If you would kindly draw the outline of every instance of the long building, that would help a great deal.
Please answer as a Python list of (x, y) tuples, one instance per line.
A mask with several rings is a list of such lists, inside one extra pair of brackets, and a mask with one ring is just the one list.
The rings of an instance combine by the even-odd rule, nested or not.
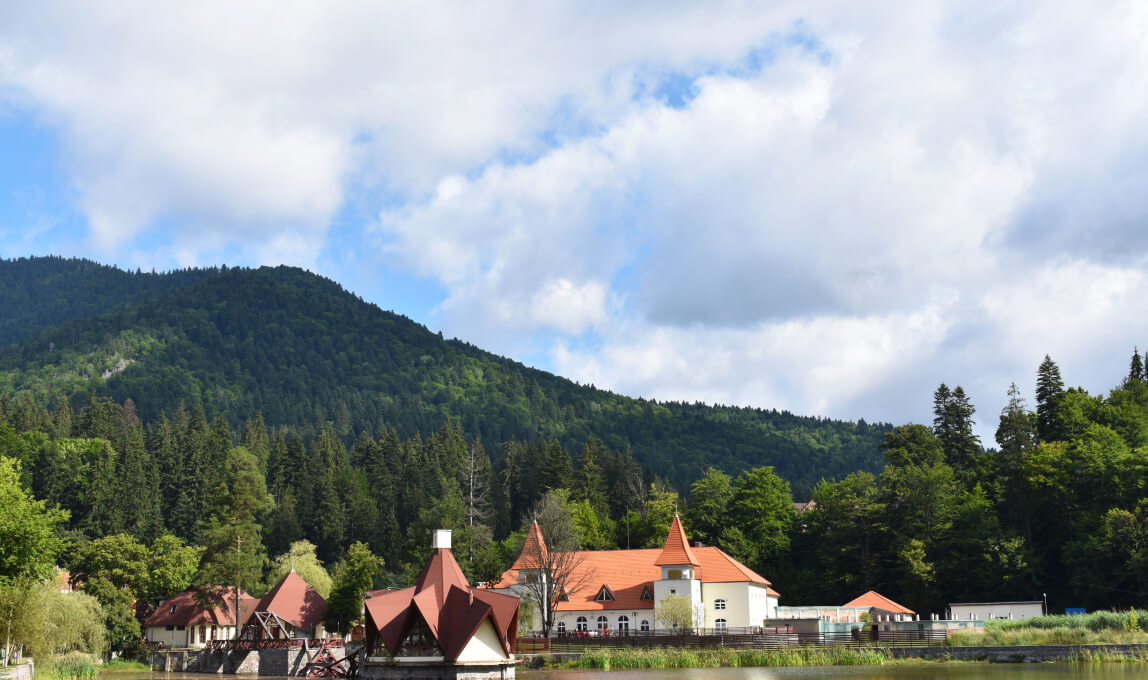
[[(775, 616), (779, 594), (771, 588), (770, 582), (718, 548), (690, 545), (680, 520), (675, 514), (663, 548), (577, 552), (569, 562), (575, 565), (567, 582), (582, 584), (578, 590), (563, 593), (556, 606), (553, 634), (562, 635), (575, 634), (605, 635), (645, 633), (666, 629), (656, 615), (658, 605), (670, 597), (686, 597), (693, 612), (693, 627), (717, 632), (762, 627), (764, 620)], [(493, 587), (525, 598), (529, 597), (528, 581), (544, 577), (537, 556), (546, 553), (546, 541), (535, 521), (530, 528), (521, 556)]]

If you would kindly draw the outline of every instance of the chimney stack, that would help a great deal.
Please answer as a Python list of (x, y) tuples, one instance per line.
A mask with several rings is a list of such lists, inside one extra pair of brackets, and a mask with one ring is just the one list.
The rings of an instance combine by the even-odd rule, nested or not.
[(451, 530), (440, 529), (434, 531), (432, 542), (432, 549), (442, 549), (451, 550)]

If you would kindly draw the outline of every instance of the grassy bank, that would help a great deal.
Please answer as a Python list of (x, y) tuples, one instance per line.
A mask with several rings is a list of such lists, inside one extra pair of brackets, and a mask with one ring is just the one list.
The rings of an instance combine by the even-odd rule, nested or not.
[(954, 646), (992, 646), (1082, 644), (1121, 644), (1148, 643), (1148, 632), (1142, 628), (1148, 624), (1148, 611), (1135, 610), (1128, 612), (1096, 612), (1077, 616), (1055, 615), (1022, 620), (986, 620), (984, 632), (958, 631), (947, 643)]
[(78, 652), (74, 652), (64, 655), (50, 658), (38, 663), (35, 668), (35, 680), (94, 680), (100, 672), (100, 663), (89, 655)]
[(565, 667), (603, 670), (697, 668), (771, 666), (883, 665), (897, 662), (886, 650), (878, 648), (859, 649), (849, 648), (814, 648), (799, 647), (788, 649), (766, 650), (721, 648), (715, 649), (644, 648), (591, 650)]
[(127, 672), (133, 673), (148, 672), (152, 669), (146, 664), (136, 661), (121, 659), (115, 659), (105, 663), (100, 670), (100, 675)]

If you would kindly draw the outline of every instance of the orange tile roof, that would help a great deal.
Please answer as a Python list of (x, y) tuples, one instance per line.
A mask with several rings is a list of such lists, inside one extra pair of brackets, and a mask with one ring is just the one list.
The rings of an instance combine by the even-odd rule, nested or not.
[(259, 601), (248, 618), (246, 623), (253, 623), (254, 611), (269, 611), (303, 631), (310, 631), (321, 621), (327, 606), (326, 601), (304, 580), (293, 569)]
[[(577, 592), (568, 593), (568, 600), (559, 602), (556, 607), (557, 611), (591, 610), (652, 609), (655, 601), (641, 599), (643, 589), (648, 588), (652, 597), (654, 589), (653, 583), (661, 578), (661, 569), (656, 563), (663, 550), (655, 548), (605, 551), (583, 551), (578, 553), (578, 574), (571, 581), (583, 581), (582, 574), (593, 574), (586, 586)], [(698, 576), (703, 583), (750, 582), (769, 587), (771, 583), (716, 547), (702, 547), (693, 549)], [(518, 583), (518, 569), (513, 567), (504, 573), (496, 588), (507, 588)], [(600, 601), (595, 599), (604, 585), (614, 592), (615, 600)]]
[(543, 554), (547, 549), (546, 544), (536, 519), (532, 524), (525, 539), (522, 551), (512, 567), (514, 570), (525, 569), (538, 569), (538, 557)]
[(691, 548), (677, 513), (675, 514), (662, 551), (654, 564), (658, 566), (683, 565), (700, 566)]
[(842, 606), (849, 607), (869, 607), (876, 608), (895, 613), (908, 614), (912, 616), (915, 612), (907, 608), (872, 590), (871, 590), (858, 597)]

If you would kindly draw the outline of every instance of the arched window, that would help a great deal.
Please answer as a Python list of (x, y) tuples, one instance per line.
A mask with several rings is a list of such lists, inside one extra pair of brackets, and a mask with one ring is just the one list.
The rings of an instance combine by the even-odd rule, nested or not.
[(586, 616), (579, 616), (576, 620), (576, 632), (586, 632), (588, 629), (588, 622)]
[(640, 622), (640, 631), (643, 633), (650, 633), (650, 624), (648, 620), (642, 619)]
[(625, 615), (619, 615), (617, 622), (617, 630), (619, 634), (623, 635), (627, 635), (629, 632), (630, 623), (629, 622), (629, 618)]
[(724, 611), (726, 608), (726, 599), (719, 598), (714, 601), (714, 609), (720, 611)]
[(563, 621), (559, 621), (557, 624), (557, 632), (560, 634), (566, 634), (566, 623)]
[(715, 633), (723, 634), (726, 633), (728, 629), (727, 620), (723, 618), (719, 618), (714, 621), (714, 627)]
[(609, 629), (608, 622), (608, 616), (602, 615), (597, 617), (597, 629), (600, 631), (606, 631)]

